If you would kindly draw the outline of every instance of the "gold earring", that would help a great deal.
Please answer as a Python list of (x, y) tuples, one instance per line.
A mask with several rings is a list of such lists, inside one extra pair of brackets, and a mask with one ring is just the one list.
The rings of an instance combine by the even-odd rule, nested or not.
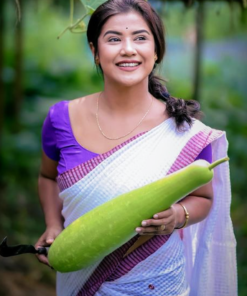
[(96, 57), (95, 59), (95, 63), (97, 66), (101, 63), (99, 61), (99, 57)]

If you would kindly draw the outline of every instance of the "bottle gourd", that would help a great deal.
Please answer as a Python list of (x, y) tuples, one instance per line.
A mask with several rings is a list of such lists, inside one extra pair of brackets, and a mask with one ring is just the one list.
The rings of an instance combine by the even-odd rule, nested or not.
[(56, 270), (60, 272), (66, 272), (75, 271), (88, 266), (98, 260), (102, 259), (107, 255), (136, 235), (135, 228), (140, 226), (142, 220), (152, 218), (155, 213), (161, 212), (180, 200), (196, 189), (211, 181), (213, 177), (213, 168), (219, 164), (229, 159), (226, 157), (211, 164), (204, 160), (198, 160), (182, 169), (175, 172), (159, 180), (119, 196), (93, 209), (76, 220), (63, 230), (55, 240), (49, 249), (48, 258), (50, 265)]

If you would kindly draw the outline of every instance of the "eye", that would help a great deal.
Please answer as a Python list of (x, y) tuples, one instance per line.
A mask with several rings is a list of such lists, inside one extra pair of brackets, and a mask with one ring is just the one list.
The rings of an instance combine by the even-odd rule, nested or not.
[(116, 42), (120, 41), (120, 39), (116, 37), (111, 37), (113, 38), (109, 38), (108, 41), (109, 42)]
[(141, 41), (148, 39), (144, 36), (138, 36), (136, 39), (136, 40)]

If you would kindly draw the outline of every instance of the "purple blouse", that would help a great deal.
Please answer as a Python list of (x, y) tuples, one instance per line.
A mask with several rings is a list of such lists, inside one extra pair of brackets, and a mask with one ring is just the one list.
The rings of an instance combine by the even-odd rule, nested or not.
[[(58, 162), (57, 170), (59, 175), (72, 168), (80, 164), (85, 162), (98, 155), (98, 154), (90, 151), (86, 149), (79, 144), (74, 136), (70, 122), (68, 105), (70, 101), (62, 101), (57, 103), (51, 107), (45, 120), (43, 125), (42, 134), (42, 146), (45, 153), (49, 158), (53, 160)], [(212, 161), (212, 148), (210, 143), (209, 145), (205, 147), (197, 157), (196, 159), (204, 159), (211, 163)]]

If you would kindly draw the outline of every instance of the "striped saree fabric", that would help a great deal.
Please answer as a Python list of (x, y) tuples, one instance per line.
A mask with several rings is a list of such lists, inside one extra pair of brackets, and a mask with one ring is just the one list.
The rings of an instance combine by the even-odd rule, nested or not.
[[(135, 136), (117, 147), (86, 162), (60, 175), (57, 180), (61, 191), (60, 196), (63, 201), (63, 209), (62, 213), (65, 219), (65, 227), (87, 212), (119, 195), (142, 186), (159, 179), (193, 162), (203, 148), (212, 142), (213, 152), (218, 150), (218, 141), (223, 143), (221, 154), (226, 154), (225, 132), (214, 130), (195, 120), (192, 127), (181, 131), (177, 130), (174, 120), (170, 118), (150, 131)], [(210, 255), (206, 252), (198, 252), (199, 243), (194, 244), (206, 234), (209, 244), (214, 230), (212, 226), (216, 218), (210, 216), (196, 227), (197, 238), (191, 233), (184, 230), (184, 240), (176, 230), (170, 235), (154, 237), (125, 257), (125, 253), (138, 237), (137, 235), (118, 249), (90, 267), (74, 272), (61, 274), (57, 273), (57, 296), (89, 296), (94, 295), (98, 296), (151, 295), (183, 296), (190, 295), (204, 296), (206, 294), (193, 294), (194, 289), (198, 290), (200, 283), (191, 287), (190, 281), (195, 279), (194, 267), (197, 266), (197, 274), (199, 278), (201, 271), (197, 265), (198, 260), (203, 260)], [(230, 222), (229, 218), (228, 237), (234, 244)], [(237, 294), (216, 294), (212, 292), (212, 296), (225, 295), (234, 296)], [(231, 264), (234, 268), (234, 259)], [(225, 209), (229, 207), (229, 202)], [(207, 285), (206, 280), (203, 285)]]

